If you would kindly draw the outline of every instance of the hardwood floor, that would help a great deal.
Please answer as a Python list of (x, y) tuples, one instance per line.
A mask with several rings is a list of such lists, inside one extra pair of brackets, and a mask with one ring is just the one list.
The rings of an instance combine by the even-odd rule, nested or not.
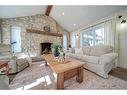
[(122, 68), (118, 67), (118, 68), (113, 69), (109, 74), (113, 76), (117, 77), (126, 81), (127, 81), (127, 69)]

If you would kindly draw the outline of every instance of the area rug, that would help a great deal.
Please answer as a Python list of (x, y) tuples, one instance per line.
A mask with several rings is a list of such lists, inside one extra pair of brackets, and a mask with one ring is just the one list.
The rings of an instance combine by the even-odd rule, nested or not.
[[(56, 74), (54, 74), (50, 68), (50, 67), (44, 65), (44, 62), (38, 62), (40, 63), (35, 63), (21, 72), (17, 74), (13, 80), (10, 84), (10, 88), (12, 89), (19, 90), (25, 90), (29, 89), (34, 90), (56, 90)], [(87, 90), (87, 89), (91, 90), (95, 90), (99, 89), (99, 90), (103, 89), (106, 90), (111, 89), (109, 90), (116, 89), (127, 89), (127, 82), (116, 77), (109, 75), (109, 78), (107, 79), (105, 79), (91, 72), (84, 69), (84, 81), (82, 83), (78, 83), (76, 80), (76, 77), (74, 77), (66, 81), (65, 80), (65, 85), (64, 85), (66, 90)]]

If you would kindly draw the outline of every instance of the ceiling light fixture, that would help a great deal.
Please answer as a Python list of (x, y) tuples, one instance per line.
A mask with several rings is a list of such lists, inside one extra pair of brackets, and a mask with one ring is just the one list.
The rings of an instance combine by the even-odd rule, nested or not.
[(79, 37), (78, 33), (76, 36), (77, 40)]
[(121, 24), (124, 23), (126, 23), (126, 20), (123, 19), (121, 22)]
[(121, 24), (126, 23), (126, 20), (121, 18), (124, 16), (120, 15), (117, 17), (121, 20)]
[(122, 18), (122, 15), (119, 15), (118, 17), (119, 19)]

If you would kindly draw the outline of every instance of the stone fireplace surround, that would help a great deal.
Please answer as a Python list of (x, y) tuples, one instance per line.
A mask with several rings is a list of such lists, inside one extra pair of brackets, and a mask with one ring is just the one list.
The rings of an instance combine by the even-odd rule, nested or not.
[(31, 56), (39, 56), (42, 52), (42, 48), (41, 44), (44, 43), (60, 44), (62, 45), (62, 37), (57, 37), (44, 35), (31, 33), (28, 35), (30, 35), (30, 39), (27, 40), (31, 43), (29, 44), (24, 46), (25, 49), (29, 49), (24, 51), (28, 51)]
[(29, 28), (35, 29), (39, 29), (44, 26), (46, 25), (50, 25), (51, 29), (51, 32), (57, 32), (68, 35), (69, 37), (69, 32), (63, 29), (55, 20), (50, 17), (48, 17), (44, 15), (35, 15), (33, 16), (29, 16), (13, 18), (2, 19), (2, 23), (1, 26), (3, 34), (3, 43), (6, 44), (10, 44), (10, 26), (17, 26), (21, 27), (21, 42), (22, 52), (27, 52), (32, 56), (40, 55), (41, 49), (40, 44), (43, 43), (47, 42), (51, 43), (62, 44), (62, 37), (52, 36), (39, 34), (33, 33), (28, 33), (27, 34), (26, 29), (31, 29)]

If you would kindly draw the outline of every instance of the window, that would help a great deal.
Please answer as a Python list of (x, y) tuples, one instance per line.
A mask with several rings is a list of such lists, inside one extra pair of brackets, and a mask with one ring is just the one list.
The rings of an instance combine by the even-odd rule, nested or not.
[(11, 41), (12, 51), (15, 52), (21, 52), (21, 29), (22, 28), (13, 26), (12, 28), (11, 26)]
[(83, 46), (93, 46), (93, 32), (91, 31), (87, 31), (83, 33)]
[(105, 44), (104, 43), (104, 27), (102, 27), (100, 28), (95, 30), (95, 45)]
[(64, 34), (63, 37), (63, 46), (66, 51), (67, 49), (67, 35)]
[(82, 45), (85, 46), (92, 46), (97, 45), (104, 44), (104, 26), (100, 26), (98, 27), (94, 27), (82, 33), (82, 38), (83, 36), (82, 41)]

